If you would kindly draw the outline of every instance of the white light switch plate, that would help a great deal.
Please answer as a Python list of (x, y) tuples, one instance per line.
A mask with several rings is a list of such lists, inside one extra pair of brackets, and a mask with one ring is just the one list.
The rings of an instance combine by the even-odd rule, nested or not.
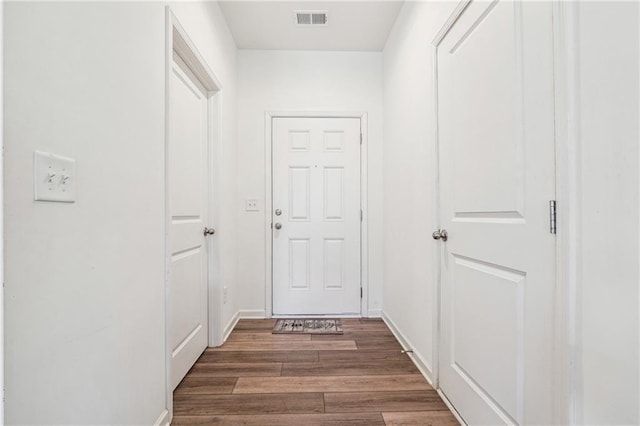
[(258, 200), (256, 199), (246, 199), (245, 204), (245, 211), (259, 211), (258, 202)]
[(34, 151), (34, 199), (37, 201), (47, 201), (73, 203), (75, 200), (76, 160), (44, 152)]

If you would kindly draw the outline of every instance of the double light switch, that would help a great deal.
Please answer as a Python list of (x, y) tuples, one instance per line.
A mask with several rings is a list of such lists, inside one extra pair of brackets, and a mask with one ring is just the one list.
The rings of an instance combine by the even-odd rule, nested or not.
[(73, 203), (75, 199), (76, 160), (44, 152), (35, 151), (34, 156), (34, 199), (37, 201), (47, 201)]

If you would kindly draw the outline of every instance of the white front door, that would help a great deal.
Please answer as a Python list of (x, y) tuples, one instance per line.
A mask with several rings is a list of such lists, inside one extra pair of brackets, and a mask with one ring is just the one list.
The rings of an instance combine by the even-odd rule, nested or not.
[(548, 2), (473, 2), (469, 4), (437, 47), (438, 102), (442, 226), (448, 233), (448, 240), (442, 243), (441, 298), (440, 387), (468, 424), (552, 424), (553, 345), (555, 262), (555, 236), (550, 233), (549, 201), (554, 199), (555, 186), (552, 4)]
[(169, 307), (170, 380), (172, 389), (176, 387), (207, 346), (207, 252), (204, 233), (207, 215), (207, 199), (208, 111), (206, 91), (181, 59), (175, 53), (170, 78), (169, 106), (168, 197), (170, 222), (169, 229), (169, 295)]
[(272, 127), (273, 145), (273, 212), (273, 315), (331, 315), (360, 313), (360, 227), (361, 223), (360, 182), (360, 120), (356, 118), (274, 118)]

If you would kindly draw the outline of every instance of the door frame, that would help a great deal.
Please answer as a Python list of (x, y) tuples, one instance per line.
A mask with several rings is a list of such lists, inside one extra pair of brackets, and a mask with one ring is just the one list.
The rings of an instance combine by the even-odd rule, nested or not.
[(285, 110), (283, 111), (265, 111), (265, 284), (265, 316), (270, 319), (273, 315), (273, 274), (272, 267), (273, 251), (272, 216), (273, 204), (272, 200), (273, 196), (272, 176), (273, 162), (273, 140), (272, 127), (274, 118), (350, 118), (359, 119), (362, 138), (360, 153), (360, 204), (363, 214), (361, 223), (360, 242), (360, 271), (362, 294), (360, 302), (360, 314), (356, 317), (368, 317), (369, 296), (368, 228), (368, 112), (330, 111), (313, 111)]
[[(579, 229), (581, 224), (580, 141), (580, 123), (579, 94), (580, 87), (579, 52), (579, 3), (552, 0), (554, 75), (555, 159), (557, 214), (555, 308), (554, 335), (554, 401), (557, 401), (553, 413), (556, 423), (570, 425), (581, 424), (582, 401), (580, 332), (581, 322), (579, 303), (580, 292), (581, 242)], [(434, 202), (434, 229), (441, 229), (439, 165), (438, 68), (437, 54), (440, 43), (472, 0), (461, 0), (442, 24), (431, 43), (433, 71), (432, 80), (434, 99), (434, 156), (435, 160), (432, 191)], [(434, 327), (432, 357), (433, 386), (462, 424), (462, 420), (439, 387), (439, 356), (441, 344), (441, 256), (439, 249), (434, 251), (434, 282), (433, 317)]]
[[(4, 284), (0, 289), (0, 386), (2, 390), (1, 395), (2, 401), (0, 404), (0, 425), (4, 425), (5, 390), (4, 383), (4, 345), (4, 333), (5, 329), (4, 322)], [(4, 200), (4, 154), (0, 160), (0, 281), (4, 283), (4, 212), (5, 207)], [(0, 106), (0, 152), (4, 153), (4, 102)], [(4, 1), (0, 5), (0, 34), (4, 34)], [(0, 63), (4, 63), (4, 44), (0, 45)], [(0, 67), (0, 81), (4, 81), (4, 67)], [(0, 88), (0, 99), (4, 99), (3, 94), (3, 84)]]
[(556, 275), (555, 346), (555, 369), (556, 404), (554, 408), (557, 423), (571, 425), (582, 424), (582, 359), (581, 338), (582, 326), (580, 304), (581, 293), (582, 243), (580, 230), (582, 222), (581, 207), (582, 201), (580, 131), (580, 26), (579, 22), (580, 8), (579, 2), (568, 2), (553, 0), (555, 110), (557, 223), (556, 260), (557, 268)]
[[(206, 90), (207, 104), (207, 154), (208, 172), (206, 189), (207, 193), (207, 221), (210, 227), (217, 228), (220, 207), (218, 202), (220, 191), (220, 142), (221, 138), (220, 125), (221, 95), (222, 85), (168, 5), (165, 10), (166, 29), (165, 34), (165, 90), (164, 191), (165, 244), (164, 277), (165, 298), (164, 302), (165, 320), (165, 374), (166, 408), (155, 424), (169, 424), (173, 416), (173, 392), (170, 381), (170, 369), (171, 351), (169, 333), (169, 252), (170, 248), (169, 239), (170, 222), (168, 173), (169, 167), (170, 109), (170, 85), (174, 50), (185, 63)], [(222, 287), (220, 283), (219, 247), (220, 241), (218, 232), (214, 238), (207, 238), (207, 278), (208, 346), (216, 346), (222, 343), (223, 334), (222, 301)]]

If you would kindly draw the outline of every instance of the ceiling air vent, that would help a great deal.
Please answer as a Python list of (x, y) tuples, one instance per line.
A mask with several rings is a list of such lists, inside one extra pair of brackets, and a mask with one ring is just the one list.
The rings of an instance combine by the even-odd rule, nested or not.
[(328, 24), (328, 11), (294, 11), (295, 23), (300, 26), (324, 26)]

